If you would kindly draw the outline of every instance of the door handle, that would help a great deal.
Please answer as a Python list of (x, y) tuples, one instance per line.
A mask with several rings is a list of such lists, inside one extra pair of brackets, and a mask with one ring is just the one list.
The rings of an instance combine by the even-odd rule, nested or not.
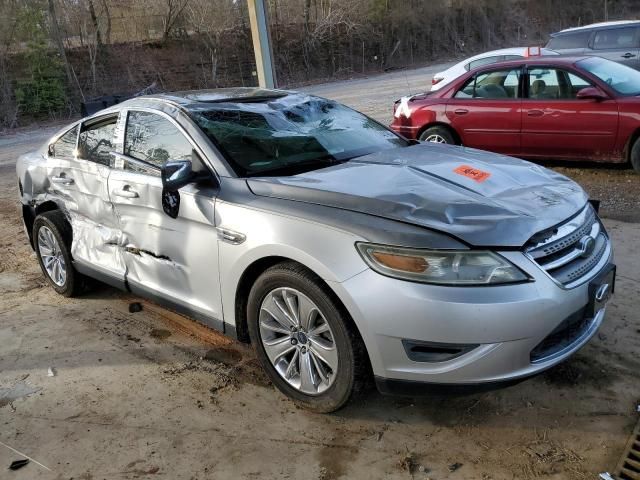
[(119, 190), (115, 190), (113, 191), (113, 195), (126, 198), (130, 198), (130, 199), (139, 197), (139, 194), (135, 191), (130, 190), (126, 187), (124, 188)]
[(68, 185), (72, 185), (74, 182), (73, 178), (67, 177), (63, 175), (59, 176), (53, 176), (51, 179), (52, 182), (57, 184)]
[(469, 111), (466, 109), (457, 109), (453, 112), (457, 115), (464, 115), (468, 113)]
[(544, 115), (544, 112), (540, 110), (534, 109), (527, 111), (527, 115), (531, 117), (540, 117)]
[(623, 55), (621, 55), (621, 57), (627, 59), (635, 57), (637, 55), (628, 52)]

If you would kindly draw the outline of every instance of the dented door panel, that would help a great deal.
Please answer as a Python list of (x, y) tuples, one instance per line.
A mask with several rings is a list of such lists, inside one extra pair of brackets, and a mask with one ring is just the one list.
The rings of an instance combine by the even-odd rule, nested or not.
[(74, 158), (59, 158), (52, 156), (46, 157), (46, 181), (43, 185), (45, 196), (56, 201), (65, 213), (73, 231), (71, 253), (75, 263), (85, 266), (119, 280), (124, 280), (125, 265), (119, 247), (119, 232), (117, 218), (109, 198), (107, 187), (108, 178), (111, 170), (109, 166), (80, 158), (78, 147), (74, 152)]
[(71, 250), (74, 261), (88, 265), (120, 279), (124, 278), (125, 266), (120, 246), (121, 241), (117, 218), (109, 198), (107, 187), (110, 168), (88, 161), (78, 160), (73, 165), (61, 168), (53, 166), (52, 171), (53, 178), (64, 175), (73, 181), (72, 185), (65, 186), (66, 190), (65, 194), (68, 217), (74, 233)]
[(109, 179), (109, 193), (117, 214), (122, 237), (122, 251), (127, 269), (126, 277), (130, 288), (159, 297), (186, 308), (202, 317), (214, 327), (220, 328), (222, 316), (218, 272), (218, 247), (214, 219), (216, 188), (190, 185), (179, 190), (180, 206), (177, 218), (172, 218), (162, 210), (162, 182), (160, 177), (114, 169)]

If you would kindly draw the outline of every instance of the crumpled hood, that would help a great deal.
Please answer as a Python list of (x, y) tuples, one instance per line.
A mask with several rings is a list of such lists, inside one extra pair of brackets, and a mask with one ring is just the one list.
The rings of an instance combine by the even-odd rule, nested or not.
[(448, 233), (474, 246), (521, 247), (536, 233), (562, 222), (584, 207), (588, 199), (581, 187), (564, 176), (547, 169), (522, 160), (468, 148), (433, 144), (423, 144), (383, 151), (361, 157), (342, 164), (289, 177), (265, 177), (248, 179), (248, 185), (254, 194), (351, 210), (426, 227)]

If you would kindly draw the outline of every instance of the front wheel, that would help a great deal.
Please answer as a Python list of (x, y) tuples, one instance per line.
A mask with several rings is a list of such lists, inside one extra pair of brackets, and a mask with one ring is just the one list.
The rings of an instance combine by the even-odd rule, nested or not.
[(434, 126), (428, 128), (419, 135), (419, 140), (422, 141), (434, 143), (449, 144), (454, 145), (456, 144), (455, 139), (451, 132), (447, 128), (440, 126)]
[(295, 263), (283, 263), (268, 269), (256, 280), (248, 299), (248, 327), (254, 349), (262, 365), (277, 388), (303, 407), (316, 412), (326, 413), (334, 411), (346, 404), (352, 395), (362, 387), (366, 375), (364, 347), (359, 336), (345, 316), (344, 312), (315, 275)]

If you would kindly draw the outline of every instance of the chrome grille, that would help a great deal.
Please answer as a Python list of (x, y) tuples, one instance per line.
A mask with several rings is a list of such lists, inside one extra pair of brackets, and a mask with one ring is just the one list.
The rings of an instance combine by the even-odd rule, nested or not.
[(592, 207), (589, 205), (577, 215), (560, 226), (547, 230), (535, 235), (525, 246), (525, 253), (559, 283), (568, 288), (575, 286), (590, 277), (591, 274), (610, 251), (609, 240), (599, 220)]

